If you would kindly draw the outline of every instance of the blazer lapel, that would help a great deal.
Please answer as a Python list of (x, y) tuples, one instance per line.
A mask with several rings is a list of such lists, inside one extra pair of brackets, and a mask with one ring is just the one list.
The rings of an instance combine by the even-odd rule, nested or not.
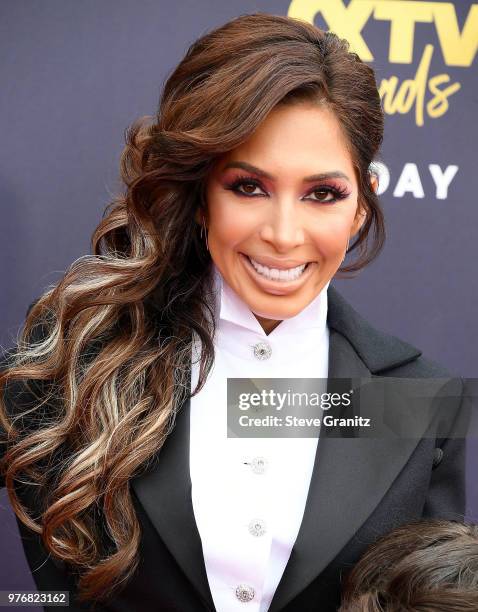
[(207, 578), (203, 555), (201, 540), (194, 517), (191, 494), (191, 484), (189, 464), (189, 452), (190, 402), (188, 398), (179, 409), (173, 429), (158, 454), (154, 468), (132, 479), (131, 484), (145, 511), (171, 553), (197, 591), (201, 599), (209, 610), (215, 610)]
[[(378, 504), (416, 447), (419, 439), (331, 438), (320, 436), (302, 523), (288, 563), (271, 603), (269, 612), (279, 612), (320, 574), (354, 535)], [(421, 354), (415, 347), (375, 330), (363, 319), (351, 307), (334, 288), (329, 287), (328, 325), (330, 330), (329, 353), (329, 378), (365, 378), (373, 376), (373, 372), (412, 360)]]

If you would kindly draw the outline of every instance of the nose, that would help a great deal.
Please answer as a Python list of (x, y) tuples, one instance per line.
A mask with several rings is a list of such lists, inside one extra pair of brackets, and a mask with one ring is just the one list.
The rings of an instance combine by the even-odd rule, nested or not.
[(294, 202), (290, 201), (274, 202), (268, 211), (268, 216), (260, 231), (261, 239), (271, 244), (277, 252), (285, 253), (289, 252), (298, 246), (304, 244), (305, 232), (303, 217), (297, 209)]

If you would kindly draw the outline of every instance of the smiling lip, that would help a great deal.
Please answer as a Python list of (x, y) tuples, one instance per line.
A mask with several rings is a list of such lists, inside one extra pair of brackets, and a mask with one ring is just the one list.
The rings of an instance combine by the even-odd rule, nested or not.
[(246, 257), (249, 257), (260, 264), (268, 267), (277, 269), (282, 270), (286, 270), (294, 268), (305, 264), (310, 262), (305, 261), (301, 261), (289, 259), (277, 259), (272, 257), (266, 256), (255, 257), (255, 256), (246, 255)]
[(264, 291), (273, 295), (286, 295), (295, 291), (306, 282), (313, 272), (314, 269), (317, 264), (311, 261), (302, 274), (302, 275), (295, 279), (287, 281), (283, 281), (265, 278), (257, 272), (247, 256), (242, 253), (239, 253), (240, 258), (243, 262), (248, 273), (255, 283)]

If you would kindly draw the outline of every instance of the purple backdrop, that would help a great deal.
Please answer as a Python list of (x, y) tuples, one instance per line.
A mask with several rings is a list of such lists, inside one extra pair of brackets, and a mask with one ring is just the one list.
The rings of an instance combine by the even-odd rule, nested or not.
[[(0, 60), (3, 76), (0, 109), (3, 120), (1, 160), (1, 243), (0, 344), (4, 349), (12, 346), (28, 305), (78, 257), (89, 252), (89, 238), (113, 192), (118, 189), (118, 164), (125, 128), (138, 116), (155, 112), (161, 85), (192, 41), (209, 29), (237, 15), (257, 11), (302, 17), (349, 39), (353, 48), (376, 69), (386, 117), (386, 135), (379, 167), (388, 237), (382, 256), (353, 280), (336, 282), (336, 286), (372, 324), (411, 342), (456, 374), (469, 378), (477, 376), (478, 352), (476, 313), (478, 292), (476, 228), (478, 224), (476, 154), (474, 146), (478, 138), (476, 61), (478, 38), (478, 6), (464, 0), (452, 2), (388, 2), (361, 3), (356, 0), (247, 1), (221, 0), (168, 2), (155, 0), (42, 0), (3, 0), (0, 7)], [(9, 554), (0, 559), (0, 588), (34, 588), (5, 492), (0, 495), (0, 536)], [(476, 482), (477, 441), (469, 445), (468, 472), (468, 515), (478, 520), (478, 488)]]

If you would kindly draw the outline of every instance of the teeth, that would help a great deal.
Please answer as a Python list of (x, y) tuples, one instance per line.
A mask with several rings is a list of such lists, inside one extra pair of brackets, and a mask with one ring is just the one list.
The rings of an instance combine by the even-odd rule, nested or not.
[(257, 272), (266, 278), (274, 280), (285, 281), (295, 280), (301, 276), (307, 265), (308, 264), (304, 264), (287, 270), (281, 270), (274, 268), (270, 268), (261, 264), (249, 257), (247, 257)]

